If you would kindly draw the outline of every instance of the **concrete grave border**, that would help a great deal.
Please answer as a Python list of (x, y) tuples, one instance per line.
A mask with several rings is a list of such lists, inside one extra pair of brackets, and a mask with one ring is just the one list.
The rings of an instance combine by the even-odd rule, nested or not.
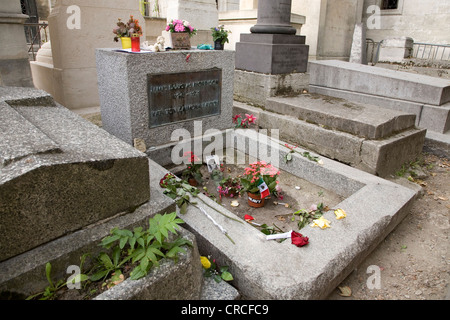
[[(323, 165), (309, 160), (294, 152), (292, 161), (285, 164), (282, 157), (290, 150), (284, 146), (284, 142), (272, 138), (268, 140), (259, 133), (249, 130), (243, 132), (228, 130), (222, 134), (227, 138), (227, 148), (235, 147), (239, 151), (248, 153), (249, 144), (233, 146), (231, 137), (243, 137), (251, 141), (258, 141), (260, 148), (268, 148), (269, 152), (279, 150), (279, 163), (281, 169), (346, 197), (336, 208), (343, 208), (347, 213), (347, 218), (337, 221), (331, 211), (324, 216), (331, 221), (331, 228), (323, 230), (307, 226), (300, 232), (311, 240), (306, 247), (297, 248), (288, 240), (280, 244), (273, 241), (267, 241), (264, 234), (245, 222), (240, 223), (227, 218), (211, 208), (217, 209), (230, 216), (237, 218), (234, 214), (202, 194), (198, 197), (200, 205), (226, 230), (235, 243), (230, 242), (197, 208), (190, 206), (185, 214), (179, 216), (187, 223), (184, 227), (196, 236), (200, 253), (211, 255), (222, 265), (228, 265), (235, 279), (232, 283), (239, 291), (244, 299), (322, 299), (327, 297), (350, 273), (399, 223), (408, 214), (410, 206), (416, 195), (415, 191), (345, 165), (322, 157)], [(161, 167), (153, 172), (154, 179), (162, 176), (168, 171)], [(149, 156), (158, 158), (158, 153), (166, 153), (173, 145), (155, 151)]]

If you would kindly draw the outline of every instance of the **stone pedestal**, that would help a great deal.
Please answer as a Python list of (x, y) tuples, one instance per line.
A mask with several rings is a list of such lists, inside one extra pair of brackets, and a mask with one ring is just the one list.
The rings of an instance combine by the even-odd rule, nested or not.
[[(241, 34), (241, 39), (236, 45), (236, 78), (244, 78), (248, 80), (240, 86), (236, 82), (235, 99), (257, 105), (264, 105), (267, 97), (282, 94), (295, 94), (302, 91), (302, 88), (298, 88), (297, 77), (292, 75), (307, 73), (309, 46), (305, 44), (305, 36), (295, 35), (297, 30), (290, 25), (291, 17), (291, 0), (260, 0), (258, 4), (258, 15), (257, 24), (251, 28), (251, 34)], [(305, 88), (303, 81), (305, 77), (301, 77), (302, 83), (301, 87)], [(259, 83), (263, 83), (262, 87)]]
[(0, 83), (7, 86), (33, 87), (33, 83), (31, 74), (24, 29), (23, 25), (28, 16), (21, 13), (20, 1), (0, 0)]
[[(163, 145), (171, 142), (172, 134), (176, 129), (186, 129), (192, 137), (203, 134), (208, 129), (224, 130), (232, 127), (234, 52), (226, 50), (186, 50), (136, 54), (117, 52), (112, 49), (97, 49), (97, 67), (103, 129), (130, 144), (134, 144), (137, 139), (144, 142), (147, 149)], [(203, 130), (195, 130), (194, 121), (201, 121)]]
[(258, 17), (257, 24), (251, 28), (251, 34), (242, 34), (240, 42), (236, 44), (236, 69), (262, 73), (277, 74), (285, 74), (299, 72), (306, 72), (308, 59), (309, 46), (305, 45), (305, 37), (295, 35), (296, 29), (290, 25), (291, 13), (291, 0), (280, 0), (276, 1), (266, 0), (260, 0), (258, 7)]

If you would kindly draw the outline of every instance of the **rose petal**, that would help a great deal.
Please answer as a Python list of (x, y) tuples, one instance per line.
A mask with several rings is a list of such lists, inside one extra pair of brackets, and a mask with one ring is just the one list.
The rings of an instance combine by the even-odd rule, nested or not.
[(314, 227), (318, 227), (322, 229), (329, 228), (330, 228), (330, 221), (329, 221), (322, 216), (318, 219), (312, 221), (314, 222), (309, 226)]
[(249, 222), (250, 221), (254, 220), (254, 218), (253, 217), (249, 215), (245, 215), (244, 217), (245, 221)]
[(336, 216), (336, 219), (339, 220), (340, 220), (346, 217), (346, 212), (342, 209), (336, 209), (334, 212)]
[(308, 244), (309, 242), (309, 238), (304, 236), (301, 234), (294, 231), (292, 231), (291, 236), (291, 243), (297, 246), (298, 247), (302, 247)]

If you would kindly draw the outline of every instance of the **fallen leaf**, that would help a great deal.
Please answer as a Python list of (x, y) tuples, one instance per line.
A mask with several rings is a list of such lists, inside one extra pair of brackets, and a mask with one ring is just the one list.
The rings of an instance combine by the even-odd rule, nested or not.
[(448, 199), (444, 197), (438, 197), (438, 199), (443, 201), (447, 201)]
[(352, 294), (351, 288), (347, 286), (343, 286), (345, 287), (338, 287), (340, 291), (339, 295), (343, 296), (344, 297), (350, 297)]
[(276, 218), (280, 221), (284, 221), (287, 219), (283, 218), (285, 217), (279, 216)]

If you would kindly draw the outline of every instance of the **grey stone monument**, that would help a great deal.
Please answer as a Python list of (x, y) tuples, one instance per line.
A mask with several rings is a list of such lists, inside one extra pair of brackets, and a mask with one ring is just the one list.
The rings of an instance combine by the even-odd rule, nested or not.
[[(135, 54), (117, 51), (113, 49), (97, 49), (97, 67), (103, 129), (129, 144), (143, 141), (143, 152), (172, 142), (172, 133), (177, 129), (186, 129), (192, 137), (200, 135), (205, 131), (211, 129), (224, 130), (232, 127), (233, 86), (234, 66), (234, 52), (227, 50), (180, 50), (154, 53), (150, 52)], [(195, 130), (195, 122), (202, 123), (202, 130)]]
[(305, 45), (305, 37), (296, 35), (296, 30), (290, 24), (292, 0), (260, 0), (258, 6), (258, 11), (257, 24), (250, 29), (251, 34), (241, 34), (240, 42), (236, 43), (236, 68), (243, 70), (262, 73), (275, 74), (304, 73), (307, 69), (309, 46)]
[(291, 0), (260, 0), (258, 4), (258, 11), (257, 24), (250, 29), (251, 34), (241, 34), (240, 41), (236, 45), (235, 84), (234, 99), (243, 102), (262, 106), (266, 103), (266, 99), (275, 96), (287, 94), (297, 94), (308, 88), (309, 82), (307, 71), (309, 48), (305, 43), (305, 36), (296, 35), (296, 29), (291, 26)]

